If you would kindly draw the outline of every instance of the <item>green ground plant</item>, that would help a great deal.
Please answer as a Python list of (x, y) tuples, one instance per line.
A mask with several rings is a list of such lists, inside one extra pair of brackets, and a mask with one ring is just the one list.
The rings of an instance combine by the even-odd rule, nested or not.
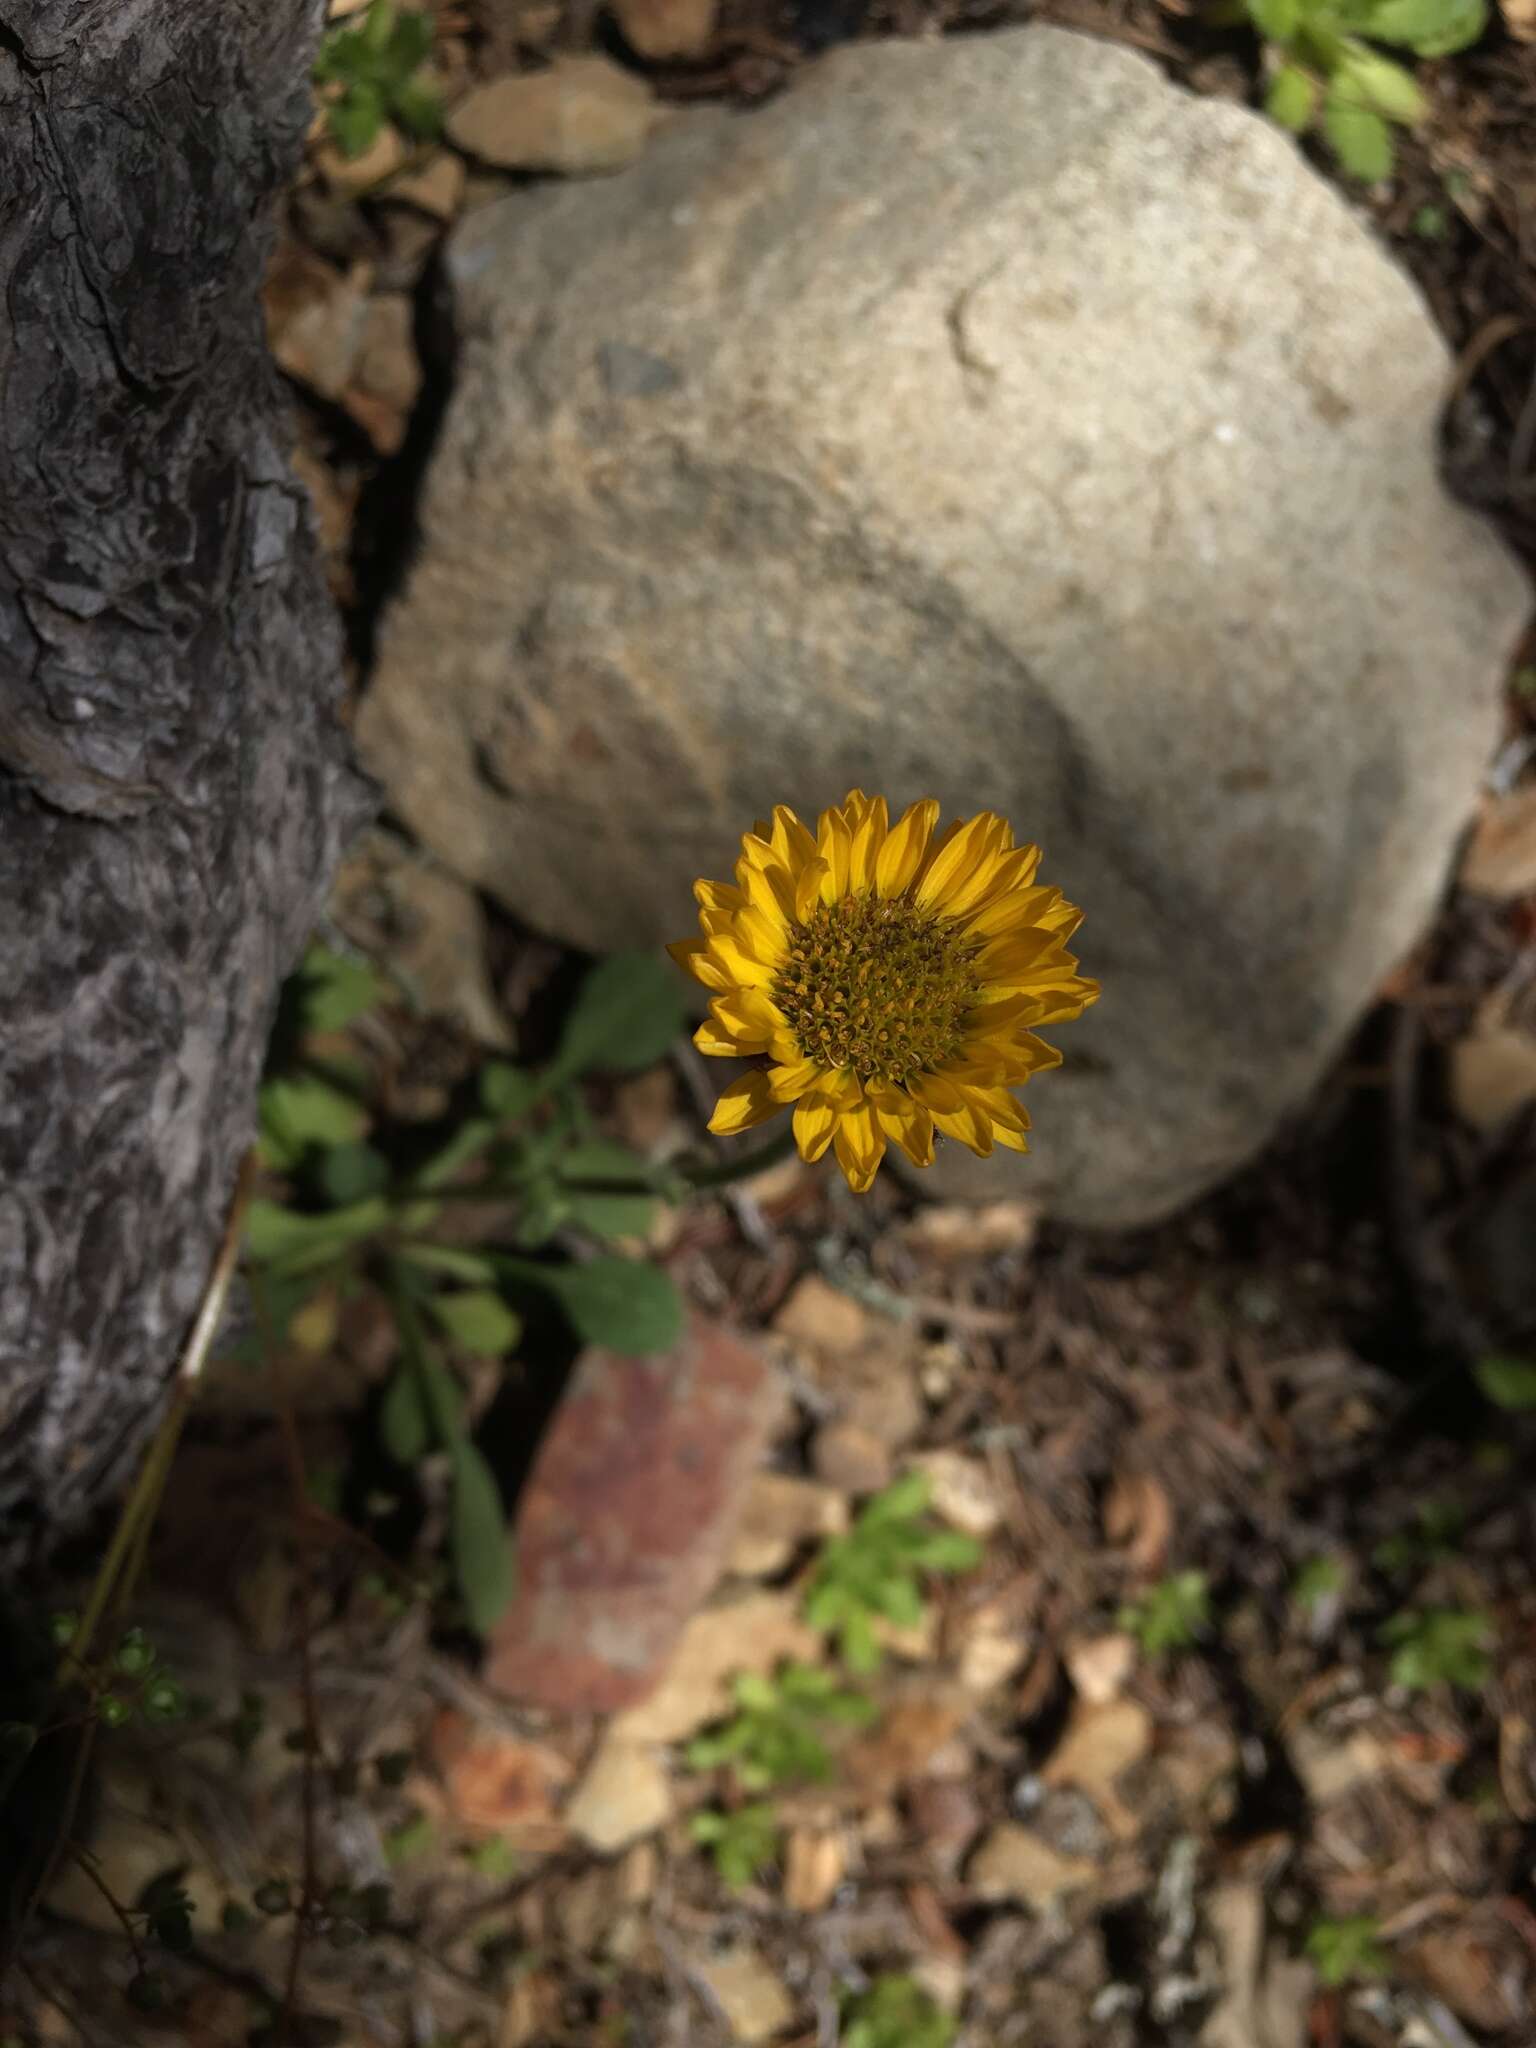
[(771, 1677), (741, 1672), (733, 1682), (736, 1713), (693, 1740), (686, 1752), (686, 1761), (695, 1770), (712, 1770), (728, 1765), (744, 1791), (758, 1792), (796, 1782), (824, 1782), (831, 1776), (831, 1758), (818, 1730), (827, 1725), (866, 1726), (877, 1712), (874, 1703), (864, 1695), (841, 1687), (834, 1675), (817, 1667), (790, 1662)]
[(1426, 60), (1463, 50), (1480, 38), (1487, 25), (1486, 0), (1232, 0), (1216, 11), (1222, 20), (1248, 20), (1266, 43), (1271, 64), (1265, 110), (1281, 125), (1299, 134), (1319, 125), (1340, 165), (1352, 176), (1371, 183), (1391, 175), (1395, 160), (1394, 127), (1413, 127), (1428, 111), (1424, 93), (1412, 72), (1374, 46), (1384, 45)]
[(1431, 1501), (1419, 1504), (1412, 1523), (1377, 1544), (1372, 1553), (1372, 1561), (1378, 1570), (1395, 1575), (1411, 1573), (1454, 1558), (1459, 1553), (1464, 1533), (1465, 1515), (1456, 1503)]
[(968, 1535), (938, 1526), (928, 1513), (932, 1489), (926, 1475), (916, 1471), (900, 1479), (868, 1502), (847, 1534), (828, 1539), (815, 1566), (806, 1596), (805, 1615), (812, 1627), (834, 1633), (844, 1662), (855, 1674), (876, 1671), (882, 1658), (875, 1622), (882, 1617), (900, 1627), (918, 1627), (924, 1616), (923, 1580), (926, 1575), (955, 1574), (973, 1569), (983, 1555), (980, 1545)]
[(1536, 1362), (1509, 1356), (1494, 1355), (1482, 1359), (1474, 1369), (1477, 1383), (1488, 1400), (1503, 1411), (1510, 1413), (1536, 1413)]
[(1390, 1973), (1391, 1959), (1378, 1940), (1379, 1924), (1375, 1918), (1362, 1916), (1338, 1919), (1318, 1919), (1309, 1930), (1304, 1950), (1316, 1969), (1321, 1983), (1328, 1988), (1338, 1988), (1352, 1982), (1384, 1977)]
[(756, 1802), (731, 1810), (712, 1808), (695, 1813), (690, 1822), (691, 1840), (708, 1851), (722, 1881), (733, 1890), (740, 1890), (779, 1857), (781, 1830), (771, 1802)]
[[(593, 1130), (580, 1083), (593, 1071), (632, 1072), (661, 1058), (685, 1021), (681, 994), (667, 965), (646, 954), (617, 955), (593, 967), (575, 997), (553, 1056), (535, 1069), (496, 1059), (479, 1070), (472, 1097), (432, 1124), (392, 1124), (372, 1112), (368, 1067), (338, 1038), (384, 1000), (385, 988), (367, 964), (315, 945), (285, 995), (260, 1102), (260, 1158), (283, 1190), (250, 1203), (245, 1246), (261, 1327), (246, 1348), (257, 1357), (268, 1338), (325, 1348), (343, 1301), (371, 1288), (388, 1302), (400, 1335), (399, 1361), (380, 1406), (380, 1434), (389, 1456), (406, 1467), (437, 1451), (448, 1460), (451, 1557), (462, 1608), (471, 1626), (485, 1634), (505, 1605), (511, 1584), (502, 1505), (494, 1476), (471, 1438), (454, 1361), (509, 1357), (522, 1334), (517, 1302), (533, 1292), (552, 1299), (578, 1339), (632, 1354), (666, 1348), (682, 1334), (682, 1304), (668, 1277), (651, 1264), (604, 1250), (614, 1239), (644, 1237), (662, 1194), (678, 1194), (682, 1184)], [(474, 1246), (446, 1239), (442, 1219), (466, 1204), (499, 1216), (494, 1241)], [(556, 1235), (578, 1255), (552, 1260), (546, 1253)]]
[(957, 2022), (942, 2010), (912, 1977), (901, 1975), (885, 1975), (874, 1980), (864, 1992), (846, 2001), (840, 2035), (841, 2048), (951, 2048), (958, 2031)]
[(338, 24), (327, 33), (317, 57), (314, 74), (330, 135), (346, 157), (359, 157), (375, 142), (386, 123), (392, 123), (419, 140), (430, 140), (440, 132), (443, 115), (440, 97), (422, 71), (434, 42), (434, 25), (431, 13), (399, 9), (391, 0), (374, 0), (360, 20)]
[(1391, 1653), (1389, 1669), (1390, 1683), (1410, 1691), (1424, 1691), (1441, 1684), (1468, 1691), (1479, 1691), (1490, 1677), (1494, 1630), (1490, 1616), (1479, 1610), (1441, 1607), (1407, 1608), (1390, 1618), (1378, 1631), (1378, 1639)]
[(1209, 1629), (1210, 1617), (1209, 1584), (1205, 1572), (1189, 1570), (1165, 1577), (1136, 1599), (1123, 1605), (1117, 1615), (1118, 1627), (1135, 1637), (1145, 1655), (1154, 1659), (1188, 1647)]

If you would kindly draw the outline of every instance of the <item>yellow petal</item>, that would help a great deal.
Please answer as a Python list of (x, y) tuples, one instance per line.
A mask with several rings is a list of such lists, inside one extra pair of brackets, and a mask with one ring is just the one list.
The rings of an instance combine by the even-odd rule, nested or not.
[(769, 1082), (776, 1100), (783, 1105), (797, 1101), (822, 1078), (826, 1070), (819, 1062), (809, 1059), (801, 1059), (789, 1064), (773, 1065), (768, 1071)]
[(742, 907), (744, 899), (740, 889), (728, 884), (701, 878), (695, 882), (693, 892), (696, 900), (702, 909), (713, 911), (724, 911), (732, 913)]
[[(756, 958), (745, 950), (733, 933), (723, 933), (710, 937), (705, 961), (723, 977), (705, 984), (725, 992), (735, 987), (769, 989), (777, 974), (777, 967)], [(704, 980), (705, 976), (696, 969), (697, 978)]]
[(786, 1020), (771, 999), (758, 988), (742, 988), (717, 998), (711, 1003), (711, 1013), (722, 1027), (742, 1037), (762, 1038), (765, 1042), (786, 1029)]
[(701, 1053), (712, 1056), (740, 1057), (759, 1048), (742, 1042), (721, 1029), (714, 1021), (707, 1019), (698, 1026), (693, 1035), (693, 1043)]
[(885, 839), (876, 863), (875, 884), (880, 897), (887, 899), (897, 896), (913, 881), (927, 852), (939, 811), (937, 799), (927, 798), (911, 805)]
[(773, 855), (761, 866), (744, 856), (737, 866), (744, 900), (775, 925), (781, 925), (794, 916), (795, 891), (788, 871)]
[(867, 1101), (861, 1100), (838, 1117), (833, 1139), (835, 1155), (853, 1193), (865, 1193), (873, 1181), (886, 1149), (885, 1137), (878, 1127), (872, 1107)]
[(781, 1106), (772, 1095), (766, 1074), (758, 1069), (738, 1078), (723, 1091), (709, 1120), (708, 1129), (716, 1135), (732, 1135), (750, 1128), (776, 1113)]
[(821, 887), (821, 901), (829, 906), (841, 900), (847, 895), (852, 836), (846, 819), (840, 809), (832, 808), (822, 812), (818, 827), (818, 851), (827, 868)]
[(822, 897), (823, 885), (829, 872), (827, 862), (818, 855), (806, 861), (797, 878), (794, 910), (797, 923), (803, 924), (808, 921)]
[(706, 940), (701, 939), (688, 939), (668, 944), (666, 949), (676, 964), (709, 989), (722, 991), (731, 987), (731, 980), (727, 972), (716, 962), (709, 957)]
[(793, 1125), (795, 1141), (801, 1157), (810, 1164), (822, 1157), (831, 1141), (839, 1116), (824, 1090), (813, 1090), (801, 1098), (794, 1108)]
[(942, 1076), (919, 1072), (909, 1081), (910, 1092), (931, 1111), (935, 1125), (941, 1131), (958, 1139), (983, 1157), (993, 1149), (992, 1125), (977, 1103), (973, 1092)]
[(927, 1167), (934, 1162), (934, 1131), (931, 1113), (904, 1090), (888, 1082), (871, 1081), (866, 1084), (866, 1093), (874, 1107), (881, 1129), (898, 1144), (914, 1166)]
[(984, 834), (969, 871), (958, 878), (947, 893), (944, 906), (947, 915), (963, 917), (990, 897), (998, 885), (1003, 867), (1008, 857), (1011, 837), (1006, 821), (993, 816), (990, 826)]
[(984, 986), (1005, 989), (1011, 986), (1022, 988), (1037, 969), (1054, 953), (1059, 955), (1061, 942), (1054, 933), (1031, 927), (1025, 931), (995, 940), (985, 947), (973, 963), (976, 980)]
[(996, 1143), (1020, 1153), (1026, 1153), (1029, 1149), (1028, 1140), (1022, 1131), (998, 1126), (993, 1129)]
[(869, 803), (854, 833), (850, 856), (849, 887), (856, 892), (870, 891), (874, 887), (879, 855), (884, 845), (888, 828), (888, 805), (883, 795)]
[(1032, 926), (1045, 926), (1050, 915), (1063, 901), (1060, 890), (1053, 888), (1023, 888), (1017, 891), (1005, 890), (986, 899), (966, 920), (967, 937), (989, 940)]
[(806, 864), (816, 857), (818, 844), (793, 810), (785, 805), (774, 807), (772, 845), (775, 853), (797, 880)]
[(787, 926), (781, 917), (767, 914), (755, 905), (750, 905), (735, 915), (733, 935), (746, 950), (775, 969), (783, 962), (787, 949)]
[(951, 830), (931, 853), (918, 882), (914, 900), (922, 906), (936, 908), (946, 903), (952, 891), (968, 877), (987, 840), (987, 836), (996, 822), (994, 813), (982, 812)]

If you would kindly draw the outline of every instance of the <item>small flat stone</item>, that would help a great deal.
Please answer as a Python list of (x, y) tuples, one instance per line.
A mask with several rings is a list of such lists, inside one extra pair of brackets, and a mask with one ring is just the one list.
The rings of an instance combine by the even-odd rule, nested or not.
[(612, 0), (613, 10), (627, 42), (637, 54), (652, 59), (695, 57), (705, 49), (714, 31), (718, 0)]
[(672, 1816), (671, 1778), (655, 1750), (649, 1745), (626, 1740), (609, 1731), (566, 1809), (565, 1818), (573, 1832), (600, 1854), (613, 1854), (665, 1825)]
[(464, 196), (466, 175), (463, 163), (451, 150), (441, 149), (421, 168), (401, 175), (392, 182), (388, 195), (391, 200), (407, 204), (437, 220), (450, 221), (458, 211)]
[(730, 1679), (740, 1673), (768, 1674), (783, 1660), (814, 1661), (820, 1649), (819, 1637), (803, 1621), (797, 1601), (785, 1593), (755, 1591), (744, 1597), (702, 1610), (689, 1620), (654, 1691), (615, 1721), (612, 1730), (630, 1741), (679, 1743), (730, 1710)]
[(717, 1956), (701, 1957), (694, 1965), (722, 2012), (733, 2040), (749, 2045), (767, 2041), (785, 2030), (795, 2018), (795, 2006), (781, 1980), (755, 1948), (743, 1946)]
[(541, 1846), (562, 1829), (556, 1819), (555, 1801), (574, 1776), (570, 1765), (560, 1753), (544, 1743), (476, 1723), (454, 1708), (439, 1714), (431, 1732), (431, 1752), (443, 1779), (448, 1804), (455, 1818), (466, 1827), (500, 1835), (534, 1837)]
[(951, 1448), (917, 1454), (910, 1461), (913, 1468), (924, 1472), (930, 1483), (933, 1511), (953, 1527), (978, 1539), (986, 1539), (1002, 1526), (1003, 1515), (994, 1481), (983, 1463)]
[(696, 1316), (682, 1342), (670, 1352), (636, 1359), (593, 1348), (581, 1360), (540, 1449), (517, 1521), (520, 1567), (517, 1593), (489, 1644), (486, 1681), (509, 1697), (567, 1710), (611, 1712), (636, 1703), (656, 1684), (689, 1618), (711, 1589), (725, 1560), (752, 1475), (782, 1409), (782, 1385), (762, 1355), (720, 1325)]
[(729, 1571), (743, 1577), (768, 1577), (783, 1569), (807, 1540), (842, 1534), (850, 1522), (844, 1495), (831, 1486), (781, 1473), (759, 1472), (752, 1480), (730, 1554)]
[(851, 1296), (815, 1274), (808, 1274), (798, 1282), (774, 1317), (773, 1326), (778, 1333), (830, 1357), (850, 1355), (863, 1347), (869, 1332), (869, 1313)]
[(832, 1422), (817, 1431), (812, 1447), (812, 1464), (818, 1476), (830, 1486), (856, 1496), (877, 1493), (890, 1483), (894, 1470), (890, 1449), (876, 1437), (852, 1422)]
[(448, 115), (448, 133), (455, 146), (485, 163), (501, 168), (576, 174), (613, 172), (637, 160), (661, 113), (647, 84), (599, 55), (565, 56), (543, 71), (503, 76), (471, 91)]
[(1012, 1822), (999, 1824), (986, 1837), (971, 1860), (967, 1876), (972, 1889), (983, 1901), (1014, 1899), (1040, 1912), (1048, 1909), (1065, 1896), (1091, 1882), (1096, 1874), (1096, 1865), (1084, 1858), (1060, 1855), (1027, 1827)]

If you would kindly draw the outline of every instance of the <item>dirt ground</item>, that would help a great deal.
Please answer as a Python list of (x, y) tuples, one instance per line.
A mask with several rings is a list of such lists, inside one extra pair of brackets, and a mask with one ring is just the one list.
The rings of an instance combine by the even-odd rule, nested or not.
[[(744, 1513), (667, 1668), (661, 1718), (610, 1721), (593, 1695), (519, 1706), (485, 1684), (475, 1644), (418, 1587), (444, 1532), (441, 1485), (403, 1502), (363, 1455), (392, 1353), (389, 1328), (361, 1309), (271, 1374), (221, 1370), (183, 1445), (150, 1562), (143, 1622), (200, 1710), (176, 1728), (112, 1730), (100, 1747), (87, 1859), (55, 1882), (0, 2010), (0, 2043), (346, 2043), (361, 2048), (713, 2048), (730, 2041), (881, 2048), (1447, 2048), (1536, 2042), (1536, 1414), (1491, 1397), (1479, 1361), (1536, 1356), (1536, 809), (1536, 676), (1518, 664), (1485, 813), (1439, 921), (1298, 1122), (1245, 1177), (1162, 1230), (1102, 1237), (1046, 1226), (1020, 1201), (977, 1213), (918, 1205), (891, 1179), (856, 1202), (833, 1176), (794, 1165), (666, 1214), (649, 1247), (696, 1308), (757, 1330), (791, 1393), (758, 1444)], [(318, 143), (288, 208), (270, 310), (299, 404), (300, 443), (361, 675), (441, 392), (432, 350), (435, 246), (485, 178), (440, 213), (327, 185)], [(1495, 28), (1479, 51), (1429, 67), (1432, 115), (1382, 193), (1354, 194), (1418, 279), (1456, 356), (1443, 427), (1445, 476), (1536, 567), (1536, 49)], [(692, 1745), (730, 1712), (729, 1678), (788, 1657), (837, 1676), (837, 1644), (803, 1614), (822, 1550), (897, 1474), (929, 1473), (934, 1521), (973, 1538), (977, 1562), (926, 1579), (918, 1613), (887, 1625), (858, 1719), (820, 1729), (827, 1765), (760, 1792)], [(1071, 0), (1037, 9), (855, 0), (726, 0), (708, 48), (691, 63), (631, 64), (667, 99), (762, 98), (830, 42), (1043, 17), (1145, 49), (1194, 90), (1255, 97), (1258, 46), (1182, 5)], [(448, 74), (471, 79), (616, 40), (605, 15), (557, 0), (447, 0), (437, 9)], [(532, 1323), (523, 1353), (469, 1394), (499, 1442), (509, 1496), (570, 1382), (570, 1344)], [(643, 1148), (701, 1124), (696, 1070), (683, 1053), (591, 1098), (598, 1125)], [(570, 982), (559, 952), (493, 918), (485, 999), (535, 1043)], [(330, 374), (297, 310), (325, 305), (338, 285), (391, 302), (395, 356), (370, 381)], [(361, 1053), (417, 1087), (451, 1086), (480, 1056), (463, 1032), (391, 1012)], [(148, 1956), (162, 2002), (141, 2015), (126, 2000), (145, 1935), (118, 1910), (170, 1871), (194, 1902), (191, 1949)], [(733, 1884), (695, 1822), (770, 1807), (769, 1850)]]

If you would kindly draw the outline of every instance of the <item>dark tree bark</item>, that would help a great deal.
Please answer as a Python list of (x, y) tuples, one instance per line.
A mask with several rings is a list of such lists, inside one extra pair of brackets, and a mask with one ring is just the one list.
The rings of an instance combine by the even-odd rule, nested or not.
[(273, 195), (293, 167), (309, 110), (308, 77), (323, 0), (0, 0), (0, 1565), (11, 1570), (116, 1489), (154, 1421), (223, 1230), (280, 980), (316, 917), (341, 846), (367, 805), (337, 720), (339, 646), (304, 497), (287, 464), (287, 408), (267, 358), (258, 304)]

